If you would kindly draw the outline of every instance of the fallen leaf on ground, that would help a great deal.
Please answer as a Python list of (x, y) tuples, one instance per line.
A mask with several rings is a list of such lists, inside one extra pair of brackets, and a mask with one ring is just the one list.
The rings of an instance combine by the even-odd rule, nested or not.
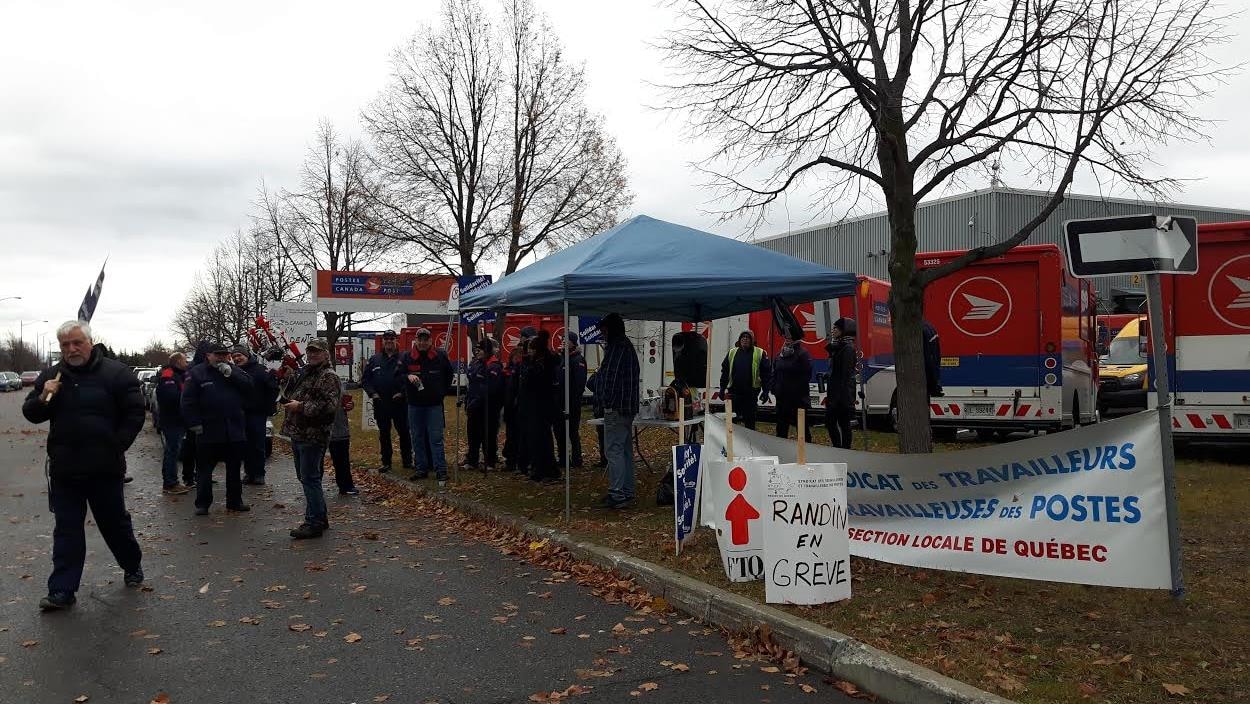
[(549, 629), (549, 633), (556, 635), (563, 635), (567, 634), (567, 629), (563, 627), (558, 628)]
[(297, 623), (289, 625), (289, 630), (296, 632), (306, 632), (312, 628), (309, 624)]
[(444, 597), (438, 600), (438, 604), (442, 606), (449, 606), (456, 603), (456, 599), (452, 597)]
[(995, 680), (995, 685), (1004, 691), (1011, 692), (1022, 691), (1024, 688), (1024, 684), (1017, 679), (1009, 675), (1004, 675)]
[(639, 690), (644, 691), (654, 691), (658, 689), (659, 685), (653, 682), (647, 682), (639, 685)]
[(77, 697), (73, 700), (76, 704), (83, 704), (89, 700), (89, 696), (84, 694)]
[(800, 688), (804, 693), (811, 694), (817, 692), (816, 688), (810, 685), (806, 684), (801, 684)]
[(209, 583), (206, 583), (197, 591), (201, 594), (207, 594), (209, 590)]
[(1165, 683), (1161, 685), (1167, 693), (1172, 696), (1185, 696), (1193, 692), (1190, 689), (1180, 684), (1173, 684)]
[(766, 673), (780, 673), (780, 668), (773, 666), (760, 667), (760, 671)]
[(379, 695), (374, 697), (373, 702), (384, 702), (388, 700), (390, 695), (385, 694)]
[(28, 640), (21, 643), (21, 647), (26, 648), (31, 648), (37, 646), (40, 642), (36, 640)]
[(164, 651), (160, 648), (151, 648), (147, 651), (149, 655), (158, 655)]
[(356, 633), (350, 633), (343, 639), (348, 643), (356, 643), (364, 639), (362, 636)]
[(239, 619), (239, 623), (250, 625), (259, 625), (260, 621), (257, 617), (244, 617)]
[(611, 630), (615, 633), (623, 633), (626, 629), (623, 623), (617, 623)]
[(149, 704), (170, 704), (170, 699), (168, 694), (161, 692), (154, 697)]
[(680, 672), (689, 672), (689, 666), (683, 663), (678, 663), (671, 666), (672, 670)]
[(838, 690), (849, 696), (855, 696), (859, 694), (859, 690), (854, 684), (844, 680), (840, 680), (834, 683), (834, 685)]
[(206, 624), (210, 627), (223, 627), (226, 625), (226, 621), (218, 620), (217, 621), (213, 621)]

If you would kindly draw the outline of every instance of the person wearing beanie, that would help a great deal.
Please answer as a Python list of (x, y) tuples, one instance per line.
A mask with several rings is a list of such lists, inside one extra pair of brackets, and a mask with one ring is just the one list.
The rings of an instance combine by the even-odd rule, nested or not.
[(852, 437), (851, 422), (855, 414), (856, 382), (856, 350), (855, 345), (856, 321), (846, 318), (840, 318), (835, 323), (826, 343), (829, 365), (829, 377), (825, 402), (826, 410), (826, 424), (833, 446), (846, 449), (850, 449)]
[[(570, 467), (576, 469), (582, 468), (583, 464), (582, 445), (580, 436), (583, 398), (588, 374), (587, 362), (579, 347), (580, 340), (577, 333), (570, 331), (565, 334), (564, 344), (568, 351), (568, 383), (567, 392), (570, 418), (568, 434), (571, 451)], [(563, 421), (564, 401), (561, 395), (556, 420), (553, 426), (558, 451), (557, 462), (562, 468), (566, 460), (565, 425)], [(560, 354), (557, 383), (563, 390), (566, 377), (563, 354)]]
[(759, 402), (767, 402), (771, 384), (772, 368), (767, 354), (756, 345), (753, 333), (748, 329), (741, 333), (735, 346), (731, 349), (723, 360), (719, 386), (721, 398), (732, 399), (734, 412), (746, 428), (755, 429)]
[(464, 464), (465, 468), (475, 468), (480, 466), (483, 471), (494, 471), (496, 467), (499, 424), (505, 398), (505, 379), (502, 365), (495, 356), (495, 345), (490, 338), (484, 337), (475, 345), (474, 358), (468, 369), (468, 386), (465, 402), (467, 417), (467, 453)]

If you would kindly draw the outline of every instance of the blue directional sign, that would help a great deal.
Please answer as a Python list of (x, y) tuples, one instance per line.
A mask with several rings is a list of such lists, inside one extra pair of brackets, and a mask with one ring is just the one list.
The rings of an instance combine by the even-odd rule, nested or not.
[[(462, 297), (466, 294), (489, 286), (492, 282), (492, 277), (489, 275), (457, 276), (458, 295)], [(461, 313), (461, 323), (470, 325), (487, 322), (494, 322), (496, 318), (494, 311), (466, 311)]]

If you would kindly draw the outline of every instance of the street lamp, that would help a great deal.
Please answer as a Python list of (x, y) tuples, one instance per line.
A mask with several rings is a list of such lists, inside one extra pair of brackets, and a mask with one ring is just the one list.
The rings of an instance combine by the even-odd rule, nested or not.
[[(24, 325), (27, 323), (48, 323), (48, 320), (24, 320), (19, 322), (19, 349), (24, 349)], [(38, 365), (38, 360), (35, 361)]]

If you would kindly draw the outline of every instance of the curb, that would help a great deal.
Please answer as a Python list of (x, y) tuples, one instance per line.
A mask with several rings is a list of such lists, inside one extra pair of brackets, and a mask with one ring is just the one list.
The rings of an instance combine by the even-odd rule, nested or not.
[(654, 595), (663, 597), (675, 609), (733, 633), (748, 633), (759, 624), (769, 624), (775, 642), (796, 654), (806, 666), (853, 683), (859, 687), (895, 704), (1015, 704), (1011, 700), (989, 693), (858, 641), (849, 636), (617, 550), (574, 538), (569, 533), (495, 510), (478, 501), (436, 491), (387, 473), (379, 477), (406, 487), (468, 515), (564, 546), (574, 558), (616, 571), (635, 580)]

